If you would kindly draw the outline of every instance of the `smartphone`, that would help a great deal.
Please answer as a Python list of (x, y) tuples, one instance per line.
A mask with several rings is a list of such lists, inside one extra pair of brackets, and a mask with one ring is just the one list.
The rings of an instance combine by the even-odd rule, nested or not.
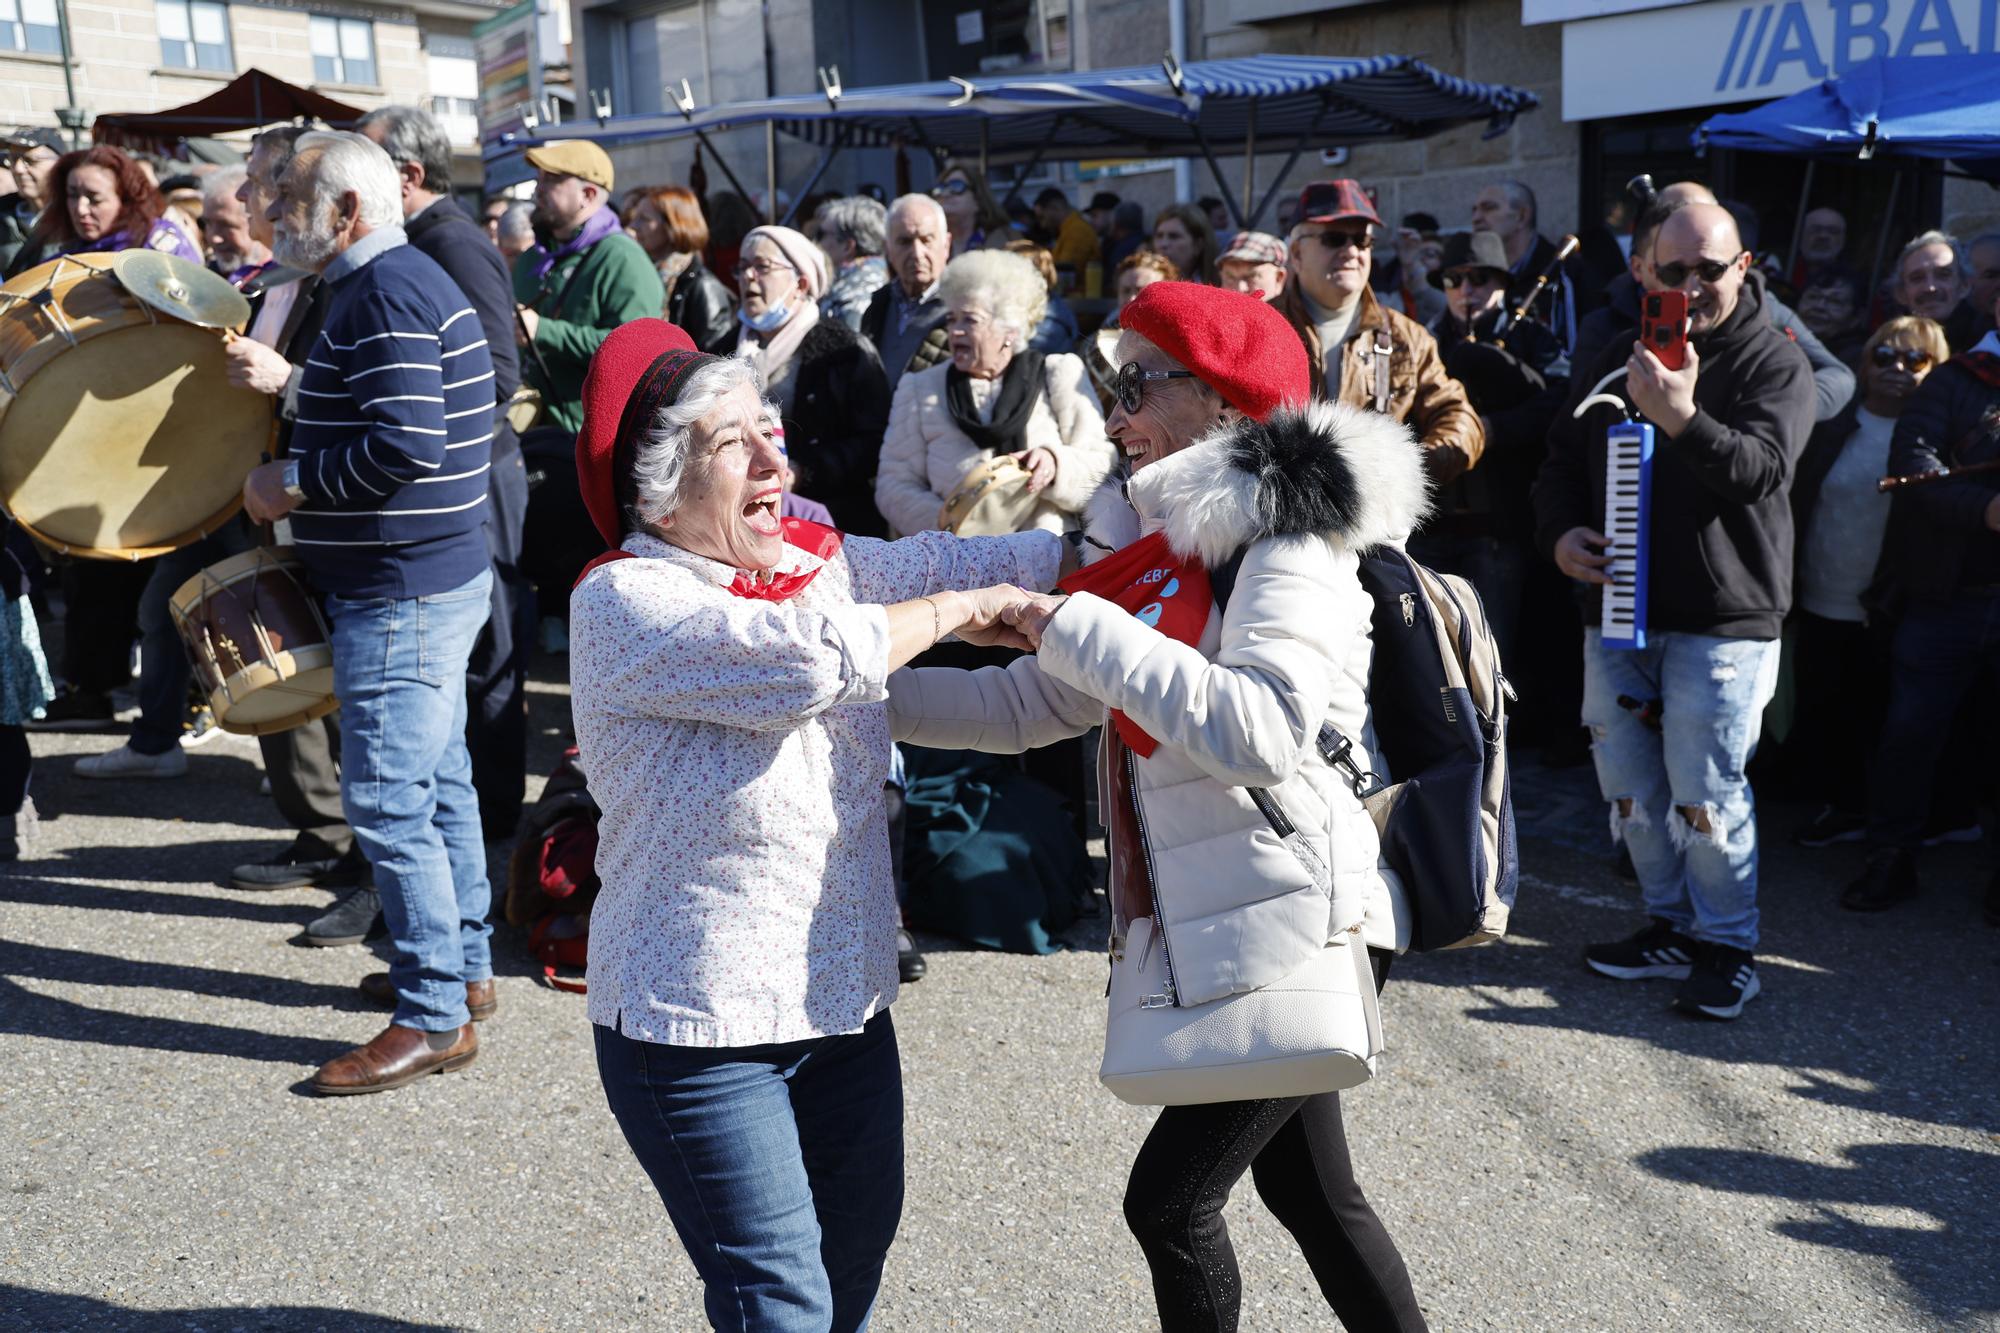
[(1686, 362), (1688, 299), (1685, 292), (1677, 290), (1644, 293), (1642, 299), (1641, 340), (1668, 369), (1681, 370)]

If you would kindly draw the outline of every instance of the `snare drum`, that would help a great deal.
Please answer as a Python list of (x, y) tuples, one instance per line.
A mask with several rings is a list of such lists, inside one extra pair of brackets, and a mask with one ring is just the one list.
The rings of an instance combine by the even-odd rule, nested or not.
[(61, 553), (102, 558), (143, 559), (187, 545), (217, 529), (238, 511), (244, 479), (271, 443), (272, 399), (228, 384), (222, 336), (215, 330), (181, 320), (136, 298), (111, 271), (118, 255), (89, 253), (52, 259), (0, 286), (0, 502), (32, 534)]
[(207, 567), (174, 592), (169, 607), (193, 662), (197, 681), (207, 695), (218, 726), (232, 733), (257, 735), (285, 731), (322, 717), (336, 708), (331, 637), (316, 600), (306, 584), (303, 565), (290, 547), (260, 547)]

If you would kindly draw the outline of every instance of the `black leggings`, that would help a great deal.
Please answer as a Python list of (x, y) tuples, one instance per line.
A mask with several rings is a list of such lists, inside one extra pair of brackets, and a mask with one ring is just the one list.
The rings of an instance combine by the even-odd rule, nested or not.
[(0, 817), (18, 814), (24, 807), (32, 768), (32, 756), (26, 731), (23, 727), (0, 725)]
[[(1163, 1333), (1232, 1333), (1237, 1327), (1242, 1282), (1222, 1212), (1234, 1185), (1248, 1168), (1260, 1198), (1297, 1241), (1329, 1305), (1349, 1332), (1426, 1330), (1403, 1259), (1354, 1178), (1337, 1092), (1310, 1097), (1164, 1108), (1135, 1160), (1125, 1199), (1125, 1218), (1148, 1259)], [(1387, 972), (1378, 954), (1378, 978)]]

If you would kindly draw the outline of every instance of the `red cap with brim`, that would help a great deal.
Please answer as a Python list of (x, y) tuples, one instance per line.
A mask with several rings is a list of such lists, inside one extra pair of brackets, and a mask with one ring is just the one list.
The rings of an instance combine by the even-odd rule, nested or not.
[(1149, 284), (1119, 313), (1120, 326), (1148, 339), (1253, 420), (1262, 421), (1280, 407), (1303, 408), (1310, 395), (1309, 361), (1301, 338), (1282, 314), (1260, 296), (1193, 283), (1160, 281)]
[(689, 371), (715, 359), (700, 353), (686, 331), (662, 319), (640, 319), (622, 325), (607, 337), (593, 357), (583, 385), (584, 420), (576, 450), (579, 484), (586, 508), (608, 547), (617, 547), (624, 536), (620, 490), (629, 484), (632, 455), (639, 438), (652, 426), (660, 408), (672, 404)]

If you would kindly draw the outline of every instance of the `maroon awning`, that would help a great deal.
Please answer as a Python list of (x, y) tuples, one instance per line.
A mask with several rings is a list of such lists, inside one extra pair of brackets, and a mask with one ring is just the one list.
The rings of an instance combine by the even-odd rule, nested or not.
[(250, 129), (304, 118), (339, 127), (357, 120), (365, 111), (252, 68), (212, 94), (177, 108), (151, 113), (112, 113), (99, 116), (92, 125), (93, 141), (143, 149), (168, 146), (183, 138), (212, 136), (232, 130)]

